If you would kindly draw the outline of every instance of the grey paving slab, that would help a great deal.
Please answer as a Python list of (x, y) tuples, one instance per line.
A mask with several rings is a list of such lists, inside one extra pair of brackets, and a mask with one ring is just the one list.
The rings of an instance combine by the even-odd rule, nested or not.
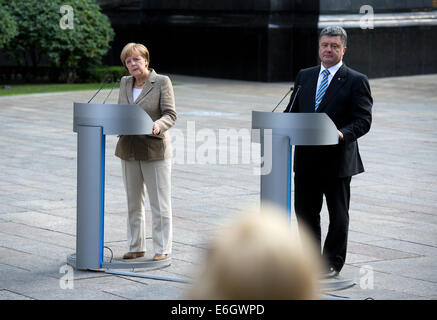
[[(8, 220), (14, 222), (29, 226), (32, 226), (49, 231), (63, 233), (73, 235), (76, 233), (75, 217), (74, 216), (67, 218), (57, 216), (46, 213), (35, 211), (30, 211), (26, 212), (22, 212), (9, 214), (10, 213), (3, 214), (3, 218)], [(63, 210), (61, 208), (55, 210)], [(2, 231), (0, 228), (0, 232)]]
[(397, 261), (389, 260), (380, 261), (372, 262), (371, 264), (375, 270), (386, 273), (390, 272), (403, 277), (412, 279), (416, 279), (426, 281), (432, 284), (437, 284), (437, 273), (435, 272), (437, 263), (437, 257), (415, 257), (417, 258), (402, 259)]
[[(375, 268), (373, 263), (367, 263), (363, 264), (345, 267), (342, 271), (342, 278), (346, 278), (354, 280), (357, 285), (351, 290), (339, 291), (338, 294), (342, 294), (349, 297), (354, 295), (356, 292), (358, 298), (362, 299), (367, 297), (371, 297), (378, 300), (395, 299), (430, 299), (435, 292), (435, 283), (430, 281), (398, 275), (393, 272), (388, 273), (379, 271)], [(369, 281), (363, 279), (364, 272), (360, 271), (370, 267), (373, 268), (373, 275), (372, 286), (369, 285)], [(386, 292), (390, 292), (389, 295), (385, 296)]]
[[(117, 279), (118, 284), (112, 286), (104, 291), (113, 295), (124, 299), (139, 300), (159, 300), (161, 296), (165, 296), (167, 300), (177, 300), (184, 299), (186, 290), (167, 283), (154, 283), (146, 285), (140, 283), (134, 278), (135, 280), (126, 279), (126, 277), (121, 277)], [(126, 283), (123, 288), (119, 288), (120, 282)]]
[[(436, 259), (437, 255), (437, 134), (435, 127), (437, 116), (437, 75), (420, 76), (376, 79), (370, 81), (375, 103), (372, 128), (369, 134), (360, 139), (360, 149), (367, 172), (353, 178), (350, 217), (350, 231), (347, 262), (339, 277), (352, 279), (357, 283), (353, 288), (335, 293), (354, 299), (437, 299)], [(65, 274), (59, 271), (66, 265), (66, 257), (75, 251), (76, 213), (76, 135), (72, 131), (72, 101), (85, 101), (92, 91), (0, 97), (0, 235), (0, 299), (184, 299), (188, 284), (176, 283), (106, 274), (101, 272), (74, 270), (74, 289), (61, 289), (60, 282)], [(176, 149), (172, 171), (174, 230), (174, 242), (171, 266), (160, 270), (139, 269), (134, 271), (170, 277), (187, 278), (195, 277), (211, 240), (223, 226), (233, 221), (243, 209), (259, 205), (259, 176), (252, 174), (257, 160), (250, 157), (253, 150), (244, 150), (241, 140), (219, 145), (220, 131), (249, 132), (252, 110), (270, 111), (289, 88), (290, 83), (262, 83), (172, 75), (179, 118), (171, 132), (174, 145), (185, 146), (179, 157)], [(113, 259), (120, 259), (126, 249), (126, 200), (121, 176), (120, 161), (114, 155), (117, 136), (107, 136), (106, 144), (105, 245), (112, 249)], [(152, 256), (150, 205), (146, 203), (147, 258)], [(371, 289), (361, 286), (366, 268), (372, 268), (374, 282)], [(322, 233), (326, 234), (328, 219), (325, 203), (322, 213)], [(206, 134), (212, 136), (217, 143), (205, 150)], [(205, 157), (211, 155), (211, 163), (196, 162), (196, 155)], [(231, 150), (237, 150), (237, 164), (230, 163)], [(228, 157), (225, 163), (218, 162), (226, 150)], [(112, 258), (109, 249), (104, 249), (105, 260)], [(115, 103), (117, 95), (115, 91), (108, 102)], [(291, 225), (296, 228), (296, 218), (291, 216)]]
[(358, 242), (352, 241), (348, 241), (348, 253), (353, 254), (359, 254), (366, 257), (371, 258), (377, 261), (384, 260), (392, 260), (412, 258), (419, 257), (419, 255), (412, 253), (405, 252), (400, 250), (386, 248), (381, 246), (366, 243), (366, 244)]
[[(104, 279), (95, 278), (79, 279), (74, 280), (74, 284), (72, 289), (64, 288), (60, 286), (60, 279), (49, 277), (35, 277), (23, 279), (19, 279), (14, 283), (19, 283), (21, 280), (21, 285), (16, 287), (14, 292), (39, 300), (54, 300), (61, 299), (76, 300), (74, 299), (83, 300), (103, 300), (118, 299), (120, 298), (104, 291), (105, 283)], [(88, 283), (83, 285), (84, 281)]]
[(386, 240), (371, 240), (367, 243), (387, 248), (393, 249), (402, 248), (403, 252), (407, 252), (423, 256), (432, 257), (437, 257), (437, 247), (424, 244), (420, 243), (417, 243), (406, 241), (395, 239), (388, 239)]
[(2, 227), (1, 234), (16, 236), (26, 239), (30, 241), (37, 241), (43, 243), (47, 243), (65, 247), (74, 247), (75, 243), (75, 232), (70, 234), (57, 230), (49, 230), (48, 228), (44, 228), (38, 227), (34, 225), (30, 225), (23, 223), (7, 221), (2, 223)]
[(0, 300), (33, 300), (29, 297), (13, 292), (9, 290), (3, 289), (5, 290), (0, 290)]
[[(68, 247), (52, 244), (45, 242), (27, 238), (19, 236), (1, 233), (2, 238), (1, 241), (1, 246), (15, 250), (46, 258), (53, 259), (56, 257), (66, 256), (66, 252), (70, 251), (71, 252), (74, 248), (74, 246)], [(70, 243), (73, 245), (75, 244), (74, 240)]]

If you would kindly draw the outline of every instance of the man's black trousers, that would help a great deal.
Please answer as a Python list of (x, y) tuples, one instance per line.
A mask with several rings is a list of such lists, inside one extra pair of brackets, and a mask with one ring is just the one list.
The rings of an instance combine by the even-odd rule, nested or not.
[(350, 185), (351, 177), (339, 178), (331, 175), (301, 173), (297, 170), (294, 177), (295, 185), (295, 210), (299, 225), (303, 223), (313, 233), (320, 252), (321, 252), (321, 237), (320, 214), (323, 202), (323, 195), (325, 195), (329, 216), (329, 226), (322, 253), (326, 263), (334, 268), (335, 270), (340, 271), (345, 263), (346, 257), (349, 221)]

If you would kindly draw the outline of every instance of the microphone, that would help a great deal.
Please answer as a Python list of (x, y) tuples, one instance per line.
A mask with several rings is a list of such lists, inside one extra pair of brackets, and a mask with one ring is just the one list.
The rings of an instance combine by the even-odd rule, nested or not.
[(118, 82), (121, 82), (119, 81), (121, 80), (117, 79), (111, 89), (109, 93), (103, 102), (104, 105), (106, 101), (111, 94), (114, 88)]
[(288, 112), (290, 112), (290, 110), (291, 110), (293, 106), (295, 101), (300, 89), (301, 89), (302, 86), (300, 85), (299, 84), (296, 90), (296, 94), (295, 94), (292, 102), (291, 103), (290, 108), (288, 108)]
[(101, 86), (97, 91), (88, 102), (89, 104), (91, 101), (102, 89), (111, 79), (108, 77), (102, 84)]
[(292, 86), (288, 92), (286, 94), (280, 101), (272, 111), (273, 113), (276, 109), (286, 97), (293, 89), (294, 91), (294, 87)]
[(296, 92), (296, 94), (294, 96), (293, 100), (291, 104), (290, 109), (291, 110), (293, 106), (295, 101), (300, 89), (301, 89), (301, 85), (298, 85)]

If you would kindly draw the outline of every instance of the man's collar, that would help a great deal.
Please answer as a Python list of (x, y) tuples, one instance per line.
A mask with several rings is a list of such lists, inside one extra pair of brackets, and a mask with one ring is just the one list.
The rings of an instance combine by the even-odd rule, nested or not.
[(333, 66), (329, 68), (325, 68), (323, 65), (324, 64), (321, 64), (320, 73), (324, 71), (326, 69), (328, 70), (331, 75), (334, 75), (340, 68), (343, 64), (342, 59), (340, 62)]

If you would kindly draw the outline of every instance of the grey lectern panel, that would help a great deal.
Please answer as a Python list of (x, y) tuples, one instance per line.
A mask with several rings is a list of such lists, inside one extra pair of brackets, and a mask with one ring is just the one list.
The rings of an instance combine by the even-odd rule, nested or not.
[[(291, 211), (291, 177), (292, 173), (291, 166), (291, 145), (333, 145), (338, 144), (338, 132), (336, 127), (330, 118), (325, 113), (283, 113), (261, 112), (252, 111), (252, 129), (258, 129), (271, 130), (272, 137), (271, 142), (271, 146), (264, 142), (271, 140), (261, 138), (260, 141), (252, 140), (252, 142), (261, 142), (261, 148), (266, 154), (266, 148), (271, 148), (272, 160), (272, 170), (267, 174), (261, 176), (261, 206), (268, 203), (271, 203), (287, 211), (290, 217)], [(261, 132), (260, 136), (265, 138), (266, 133)]]
[[(266, 175), (261, 175), (260, 191), (262, 196), (261, 206), (272, 203), (280, 207), (285, 211), (289, 211), (289, 202), (288, 200), (290, 191), (288, 186), (289, 182), (289, 175), (287, 171), (288, 169), (287, 165), (289, 161), (289, 154), (290, 144), (288, 136), (272, 135), (272, 165), (270, 173)], [(279, 188), (274, 186), (283, 186)]]
[(78, 174), (77, 179), (77, 231), (76, 243), (77, 263), (76, 267), (79, 269), (99, 269), (103, 255), (102, 231), (103, 198), (101, 180), (102, 182), (102, 138), (102, 127), (96, 127), (78, 126), (78, 149), (77, 170)]
[(81, 125), (86, 126), (102, 126), (104, 135), (116, 134), (129, 135), (152, 134), (153, 121), (144, 110), (137, 105), (131, 104), (96, 104), (74, 103), (74, 108), (73, 131), (77, 133), (77, 126)]
[(338, 134), (337, 129), (331, 119), (324, 113), (282, 113), (262, 112), (252, 111), (252, 129), (272, 129), (273, 135), (289, 136), (291, 145), (331, 145), (338, 144)]
[(77, 154), (77, 222), (76, 255), (68, 260), (79, 269), (100, 269), (103, 265), (104, 231), (104, 201), (105, 169), (105, 136), (111, 134), (135, 135), (152, 134), (153, 121), (145, 111), (136, 105), (98, 104), (74, 103), (73, 131), (78, 133)]

